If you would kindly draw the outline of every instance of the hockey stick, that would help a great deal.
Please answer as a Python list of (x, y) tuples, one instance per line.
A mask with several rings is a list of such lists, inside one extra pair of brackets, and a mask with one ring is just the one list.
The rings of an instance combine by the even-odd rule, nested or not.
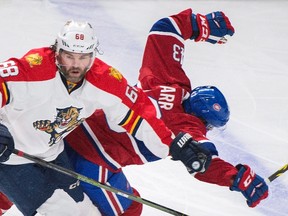
[(288, 170), (288, 164), (285, 165), (278, 170), (267, 178), (266, 181), (267, 182), (269, 183), (273, 181), (280, 176), (285, 172)]
[(122, 196), (126, 198), (149, 206), (173, 215), (178, 216), (189, 216), (185, 214), (169, 208), (156, 203), (150, 201), (135, 195), (129, 193), (125, 191), (120, 190), (108, 185), (99, 182), (93, 179), (73, 171), (57, 165), (52, 163), (50, 163), (39, 158), (21, 151), (14, 148), (13, 153), (21, 157), (25, 158), (43, 166), (57, 171), (74, 178), (87, 183), (106, 190), (114, 193), (118, 195)]

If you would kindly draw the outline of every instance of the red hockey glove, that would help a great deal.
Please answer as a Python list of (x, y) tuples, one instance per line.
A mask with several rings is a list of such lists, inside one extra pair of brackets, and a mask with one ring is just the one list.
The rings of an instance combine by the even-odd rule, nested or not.
[(231, 187), (229, 188), (233, 191), (240, 191), (244, 196), (247, 200), (247, 203), (249, 207), (253, 207), (257, 206), (260, 202), (262, 200), (268, 197), (268, 186), (265, 182), (263, 178), (258, 175), (247, 165), (238, 164), (236, 167), (239, 171), (235, 178), (233, 183)]
[(170, 147), (170, 153), (172, 157), (173, 160), (181, 160), (191, 174), (195, 172), (201, 172), (201, 173), (205, 172), (208, 168), (211, 162), (212, 156), (211, 157), (211, 152), (200, 143), (194, 140), (190, 134), (180, 132), (173, 141)]
[(11, 155), (13, 150), (14, 150), (14, 141), (12, 136), (9, 131), (7, 127), (2, 124), (0, 124), (0, 162), (4, 162), (8, 160), (10, 155)]
[(228, 35), (232, 36), (233, 35), (235, 31), (228, 18), (223, 12), (218, 11), (205, 15), (197, 14), (196, 16), (197, 24), (199, 25), (193, 27), (193, 31), (197, 31), (197, 26), (199, 35), (195, 40), (196, 42), (201, 41), (205, 41), (209, 42), (213, 44), (217, 43), (220, 44), (228, 42), (225, 36)]

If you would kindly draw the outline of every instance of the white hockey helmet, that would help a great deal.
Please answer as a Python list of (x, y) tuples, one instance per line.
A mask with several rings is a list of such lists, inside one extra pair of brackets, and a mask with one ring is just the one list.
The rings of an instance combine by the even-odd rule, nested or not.
[(56, 52), (58, 53), (62, 50), (69, 51), (67, 52), (82, 53), (92, 53), (92, 58), (94, 59), (96, 55), (97, 49), (97, 48), (99, 44), (98, 40), (92, 27), (88, 22), (76, 22), (72, 20), (71, 21), (67, 21), (66, 23), (58, 34), (56, 41)]

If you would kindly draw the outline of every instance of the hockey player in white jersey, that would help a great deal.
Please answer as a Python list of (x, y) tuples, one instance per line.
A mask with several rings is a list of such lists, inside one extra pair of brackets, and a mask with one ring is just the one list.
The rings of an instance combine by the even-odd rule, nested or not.
[[(37, 212), (49, 216), (62, 216), (99, 215), (99, 212), (79, 186), (79, 181), (50, 169), (42, 167), (12, 153), (15, 148), (66, 168), (72, 169), (64, 149), (63, 138), (71, 132), (98, 109), (102, 110), (110, 122), (122, 126), (124, 130), (146, 143), (151, 143), (159, 147), (159, 154), (165, 155), (169, 154), (169, 148), (175, 136), (157, 116), (156, 109), (148, 97), (140, 89), (130, 86), (120, 72), (103, 62), (99, 58), (95, 58), (98, 46), (98, 41), (90, 23), (69, 21), (64, 26), (58, 35), (56, 42), (53, 46), (34, 49), (31, 50), (21, 58), (11, 58), (0, 64), (0, 113), (1, 117), (0, 132), (0, 189), (17, 207), (26, 216), (33, 215)], [(191, 157), (195, 156), (192, 150), (188, 152), (182, 151), (186, 158), (191, 152)]]

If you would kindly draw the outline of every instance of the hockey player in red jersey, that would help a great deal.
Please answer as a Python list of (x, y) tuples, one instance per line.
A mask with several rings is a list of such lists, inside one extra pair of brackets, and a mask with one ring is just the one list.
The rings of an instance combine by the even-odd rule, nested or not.
[[(35, 215), (36, 211), (46, 216), (79, 215), (100, 215), (99, 211), (83, 191), (77, 180), (51, 169), (40, 166), (24, 158), (12, 153), (15, 148), (55, 164), (71, 169), (73, 169), (64, 149), (63, 139), (97, 110), (101, 110), (105, 115), (107, 122), (112, 125), (116, 125), (141, 142), (156, 146), (159, 158), (169, 155), (170, 148), (185, 138), (185, 134), (179, 133), (176, 138), (173, 133), (157, 115), (156, 107), (142, 90), (128, 84), (126, 80), (119, 71), (95, 57), (98, 49), (98, 40), (90, 23), (69, 21), (63, 27), (57, 37), (56, 42), (53, 46), (35, 49), (31, 50), (21, 58), (11, 58), (0, 64), (0, 109), (1, 113), (0, 136), (0, 189), (17, 207), (26, 216)], [(200, 162), (204, 170), (208, 168), (211, 155), (200, 146), (197, 151), (193, 150), (191, 140), (184, 140), (188, 147), (176, 149), (172, 151), (180, 155), (180, 159), (185, 158)], [(199, 151), (204, 157), (198, 158)], [(78, 145), (80, 149), (86, 147)], [(190, 169), (194, 169), (190, 163)]]
[[(223, 12), (216, 12), (205, 15), (193, 14), (190, 8), (181, 13), (161, 19), (154, 24), (147, 39), (142, 66), (140, 70), (138, 87), (142, 88), (145, 92), (161, 108), (159, 114), (169, 128), (176, 134), (180, 132), (186, 132), (191, 135), (197, 144), (191, 148), (204, 147), (213, 158), (208, 169), (200, 163), (191, 161), (191, 158), (184, 158), (178, 153), (189, 146), (185, 143), (179, 152), (179, 145), (171, 145), (170, 152), (174, 160), (180, 160), (186, 165), (187, 169), (193, 176), (201, 181), (228, 187), (232, 190), (239, 191), (244, 195), (250, 207), (255, 207), (260, 201), (268, 196), (268, 187), (263, 178), (253, 172), (249, 166), (240, 164), (235, 167), (231, 164), (218, 157), (218, 152), (212, 141), (206, 137), (206, 132), (213, 127), (223, 127), (229, 119), (229, 110), (226, 100), (218, 88), (211, 86), (203, 86), (192, 89), (190, 81), (182, 67), (185, 40), (204, 41), (221, 44), (226, 42), (225, 35), (234, 35), (234, 29), (229, 20)], [(117, 125), (107, 124), (105, 114), (101, 111), (97, 111), (78, 128), (65, 139), (68, 144), (82, 156), (76, 155), (74, 159), (77, 171), (92, 178), (124, 190), (128, 182), (120, 168), (132, 164), (141, 164), (163, 158), (161, 146), (142, 142), (122, 130)], [(103, 214), (108, 215), (135, 215), (141, 215), (141, 205), (137, 203), (128, 201), (119, 197), (87, 184), (83, 182), (84, 189)], [(187, 165), (193, 163), (193, 170)], [(128, 191), (133, 191), (130, 185)]]
[[(157, 99), (161, 109), (162, 114), (162, 118), (168, 127), (175, 133), (181, 131), (185, 131), (192, 135), (195, 140), (205, 145), (211, 145), (211, 141), (206, 138), (206, 129), (211, 127), (220, 127), (225, 125), (229, 118), (229, 111), (225, 105), (224, 101), (214, 101), (214, 99), (220, 99), (221, 95), (217, 90), (203, 87), (196, 88), (191, 91), (190, 81), (181, 67), (184, 53), (184, 40), (193, 39), (197, 42), (200, 41), (222, 44), (226, 42), (225, 35), (232, 35), (234, 30), (229, 20), (223, 12), (214, 12), (204, 16), (200, 14), (195, 14), (189, 9), (176, 15), (165, 18), (155, 23), (150, 32), (148, 40), (145, 49), (142, 66), (140, 72), (139, 78), (140, 84), (143, 90), (147, 90), (149, 96)], [(255, 207), (260, 201), (268, 196), (268, 187), (263, 179), (257, 175), (246, 165), (239, 164), (235, 167), (227, 162), (217, 157), (218, 153), (214, 152), (212, 161), (205, 173), (197, 172), (194, 177), (202, 181), (229, 187), (232, 190), (241, 191), (247, 200), (247, 204), (251, 207)], [(181, 107), (181, 92), (183, 96), (183, 107)], [(166, 56), (156, 60), (157, 56)], [(187, 91), (190, 95), (186, 98)], [(198, 121), (194, 116), (199, 117)], [(172, 104), (170, 100), (174, 100)]]

